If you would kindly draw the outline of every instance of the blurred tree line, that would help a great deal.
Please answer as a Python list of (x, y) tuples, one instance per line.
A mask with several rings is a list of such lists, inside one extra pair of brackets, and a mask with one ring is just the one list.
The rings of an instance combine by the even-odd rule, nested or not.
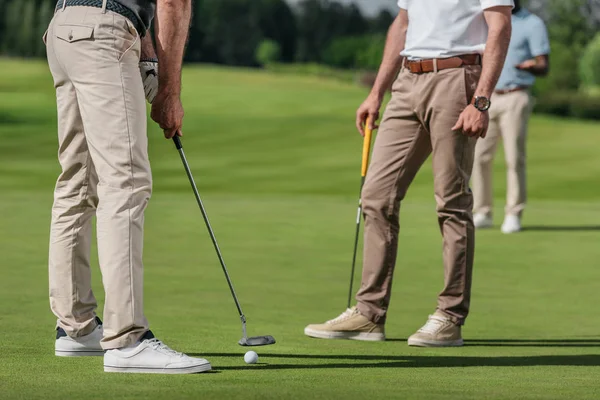
[[(387, 30), (396, 15), (385, 10), (374, 16), (365, 16), (355, 4), (346, 4), (333, 0), (298, 0), (292, 6), (284, 0), (195, 0), (189, 41), (186, 56), (186, 62), (200, 62), (253, 67), (285, 63), (319, 64), (339, 69), (376, 71), (381, 60)], [(547, 21), (552, 47), (550, 77), (538, 80), (535, 91), (541, 101), (538, 107), (552, 113), (572, 115), (574, 110), (586, 115), (588, 107), (581, 106), (581, 96), (596, 97), (600, 91), (600, 0), (528, 0), (524, 4)], [(0, 55), (25, 57), (42, 57), (45, 50), (41, 38), (54, 11), (56, 0), (0, 0)], [(600, 110), (600, 100), (592, 105)]]
[[(347, 5), (327, 0), (302, 0), (292, 8), (285, 0), (195, 0), (189, 40), (186, 55), (187, 62), (201, 62), (242, 66), (257, 66), (267, 62), (300, 62), (323, 63), (345, 68), (364, 67), (377, 67), (378, 61), (371, 63), (369, 55), (372, 47), (382, 47), (381, 39), (395, 17), (388, 11), (382, 11), (378, 16), (366, 17), (355, 4)], [(57, 0), (0, 0), (0, 55), (25, 57), (43, 57), (45, 51), (41, 38), (54, 12)], [(258, 59), (259, 48), (270, 45), (271, 51), (263, 53), (262, 61)], [(356, 54), (358, 46), (363, 54)]]
[(534, 92), (537, 98), (537, 111), (549, 113), (558, 115), (600, 119), (600, 0), (529, 0), (531, 10), (541, 16), (546, 22), (551, 42), (550, 73), (547, 77), (537, 80)]

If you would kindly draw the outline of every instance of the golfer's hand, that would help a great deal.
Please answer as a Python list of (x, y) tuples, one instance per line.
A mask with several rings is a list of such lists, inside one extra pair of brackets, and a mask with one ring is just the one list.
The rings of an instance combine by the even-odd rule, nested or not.
[(153, 60), (149, 60), (147, 61), (141, 61), (139, 64), (140, 73), (142, 78), (144, 89), (145, 95), (148, 102), (152, 104), (157, 94), (158, 90), (158, 62)]
[(377, 129), (376, 121), (379, 119), (379, 112), (382, 103), (382, 99), (374, 95), (370, 95), (363, 103), (358, 109), (356, 115), (356, 125), (357, 129), (362, 136), (366, 135), (365, 134), (365, 126), (367, 119), (370, 119), (371, 123), (370, 129), (373, 130)]
[(181, 130), (183, 125), (184, 111), (179, 94), (165, 91), (159, 91), (152, 105), (151, 118), (163, 129), (165, 138), (170, 139), (174, 137), (175, 135), (182, 136)]
[(489, 116), (488, 112), (482, 112), (476, 109), (473, 105), (469, 105), (461, 114), (458, 121), (452, 129), (454, 131), (460, 131), (465, 135), (471, 137), (479, 137), (483, 138), (486, 136), (489, 124)]
[(517, 65), (516, 68), (520, 70), (524, 70), (526, 71), (536, 67), (537, 63), (538, 62), (534, 59), (530, 59), (532, 60), (527, 60), (522, 63)]

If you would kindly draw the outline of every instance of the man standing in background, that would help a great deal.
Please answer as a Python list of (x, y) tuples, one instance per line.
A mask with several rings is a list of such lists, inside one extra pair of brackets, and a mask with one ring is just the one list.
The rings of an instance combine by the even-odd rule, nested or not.
[(520, 1), (516, 0), (512, 18), (513, 32), (506, 62), (497, 86), (491, 100), (495, 106), (490, 111), (490, 126), (487, 136), (477, 142), (473, 178), (474, 204), (474, 222), (476, 228), (488, 228), (493, 226), (493, 192), (492, 179), (493, 161), (499, 138), (503, 139), (507, 172), (507, 186), (505, 216), (501, 231), (506, 234), (515, 233), (521, 231), (521, 219), (527, 199), (526, 174), (526, 143), (528, 123), (535, 102), (530, 91), (535, 81), (535, 77), (548, 75), (550, 46), (545, 24), (540, 18), (520, 6)]
[(461, 328), (469, 314), (475, 242), (472, 214), (473, 200), (469, 185), (477, 138), (486, 136), (489, 119), (490, 97), (501, 73), (511, 36), (511, 10), (514, 4), (512, 0), (399, 0), (400, 13), (389, 30), (383, 60), (375, 83), (369, 96), (356, 113), (356, 126), (363, 135), (367, 119), (373, 125), (378, 119), (385, 92), (393, 83), (391, 100), (388, 105), (375, 142), (371, 165), (361, 194), (365, 220), (362, 284), (356, 296), (358, 304), (326, 323), (306, 326), (305, 335), (328, 339), (385, 340), (384, 328), (389, 307), (398, 247), (400, 205), (411, 183), (424, 162), (432, 155), (435, 194), (439, 226), (443, 237), (444, 287), (438, 297), (437, 309), (428, 319), (425, 325), (408, 339), (408, 345), (432, 347), (463, 346)]
[[(163, 373), (176, 374), (210, 371), (209, 361), (175, 352), (153, 336), (144, 313), (143, 289), (143, 243), (144, 213), (152, 191), (152, 182), (148, 149), (145, 93), (152, 106), (152, 118), (161, 126), (167, 139), (181, 133), (184, 113), (181, 101), (181, 71), (191, 12), (191, 0), (60, 0), (45, 37), (49, 65), (56, 90), (58, 114), (59, 159), (62, 169), (56, 185), (52, 213), (49, 260), (50, 305), (57, 318), (56, 356), (104, 356), (104, 370), (109, 372)], [(98, 254), (105, 292), (104, 323), (96, 316), (97, 303), (91, 287), (90, 257), (93, 215), (97, 220)], [(158, 58), (162, 67), (157, 79), (157, 57), (148, 31), (154, 16)]]

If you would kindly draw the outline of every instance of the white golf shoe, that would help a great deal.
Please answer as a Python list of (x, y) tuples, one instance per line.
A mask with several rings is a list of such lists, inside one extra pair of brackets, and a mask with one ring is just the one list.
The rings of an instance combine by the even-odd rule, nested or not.
[(107, 350), (104, 356), (104, 372), (136, 373), (175, 374), (188, 374), (204, 372), (211, 370), (211, 365), (207, 360), (199, 358), (193, 358), (171, 349), (166, 345), (154, 337), (154, 336), (149, 330), (140, 340), (136, 345), (127, 348)]
[(473, 217), (473, 220), (475, 228), (480, 229), (491, 228), (493, 225), (493, 221), (491, 216), (484, 214), (480, 213), (476, 213)]
[(63, 357), (96, 356), (102, 356), (104, 352), (100, 344), (103, 337), (103, 330), (102, 323), (99, 318), (95, 318), (98, 324), (92, 332), (86, 336), (74, 338), (68, 336), (62, 328), (57, 328), (57, 331), (55, 345), (55, 355)]
[(505, 219), (501, 227), (501, 229), (502, 233), (506, 234), (510, 234), (520, 232), (522, 228), (521, 229), (521, 224), (520, 219), (518, 216), (514, 215), (506, 215)]

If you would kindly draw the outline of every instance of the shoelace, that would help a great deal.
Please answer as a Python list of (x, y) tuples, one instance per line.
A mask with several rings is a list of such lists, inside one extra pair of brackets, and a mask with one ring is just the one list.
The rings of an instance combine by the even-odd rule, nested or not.
[(433, 315), (430, 315), (428, 320), (426, 324), (421, 328), (420, 327), (419, 332), (429, 334), (433, 334), (437, 333), (440, 329), (444, 327), (446, 320), (437, 316)]
[(327, 321), (328, 324), (333, 324), (344, 321), (351, 317), (354, 313), (354, 309), (347, 309), (347, 310), (337, 317), (331, 320)]
[(166, 354), (168, 354), (181, 357), (185, 355), (170, 348), (161, 341), (157, 339), (153, 338), (154, 339), (148, 339), (147, 342), (150, 347), (158, 351), (160, 351)]

